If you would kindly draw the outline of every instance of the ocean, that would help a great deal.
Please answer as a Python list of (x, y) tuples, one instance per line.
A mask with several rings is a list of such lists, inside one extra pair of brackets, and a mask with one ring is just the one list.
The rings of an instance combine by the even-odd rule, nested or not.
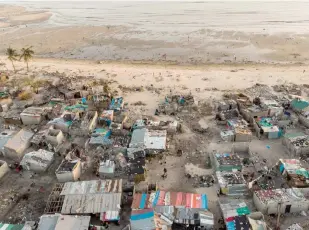
[(265, 32), (269, 33), (286, 32), (305, 33), (309, 32), (309, 1), (205, 1), (142, 1), (56, 1), (1, 1), (5, 3), (21, 5), (26, 7), (30, 10), (44, 10), (52, 12), (53, 15), (47, 23), (43, 23), (47, 26), (65, 26), (88, 25), (100, 26), (101, 25), (119, 25), (131, 27), (143, 31), (182, 32), (189, 32), (203, 29), (218, 30), (228, 30), (248, 32)]

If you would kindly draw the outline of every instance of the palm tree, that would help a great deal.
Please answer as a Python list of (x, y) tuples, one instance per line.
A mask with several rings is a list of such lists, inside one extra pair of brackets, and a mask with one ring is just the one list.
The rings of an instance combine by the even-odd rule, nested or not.
[(26, 61), (27, 67), (27, 71), (29, 71), (29, 68), (28, 63), (33, 57), (34, 51), (30, 48), (32, 48), (32, 46), (27, 48), (22, 48), (21, 52), (22, 52), (20, 56), (20, 60), (23, 59), (24, 61), (25, 63)]
[(11, 61), (14, 71), (16, 72), (15, 65), (14, 66), (14, 61), (15, 61), (19, 60), (16, 58), (19, 56), (16, 50), (12, 48), (7, 48), (6, 55), (7, 55), (9, 60)]

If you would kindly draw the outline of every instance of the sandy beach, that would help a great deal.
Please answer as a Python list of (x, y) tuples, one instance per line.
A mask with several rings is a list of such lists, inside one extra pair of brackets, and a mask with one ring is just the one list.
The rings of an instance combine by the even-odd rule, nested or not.
[[(12, 47), (18, 50), (24, 47), (32, 46), (36, 56), (30, 64), (31, 72), (25, 73), (25, 64), (21, 62), (15, 63), (20, 75), (24, 74), (40, 76), (45, 71), (50, 73), (58, 71), (72, 77), (81, 76), (94, 76), (115, 81), (114, 87), (122, 86), (133, 87), (152, 87), (151, 91), (136, 92), (132, 90), (125, 96), (132, 104), (141, 97), (147, 104), (147, 110), (153, 111), (158, 99), (168, 92), (191, 93), (202, 99), (209, 98), (217, 98), (225, 92), (242, 90), (258, 83), (268, 85), (289, 84), (308, 84), (309, 72), (306, 65), (309, 57), (307, 50), (309, 46), (308, 16), (303, 11), (309, 4), (298, 2), (293, 4), (286, 2), (275, 4), (267, 3), (263, 6), (255, 3), (239, 5), (235, 2), (190, 4), (165, 3), (178, 8), (171, 10), (171, 16), (167, 18), (168, 11), (163, 8), (164, 4), (144, 3), (137, 2), (131, 4), (106, 2), (104, 8), (99, 2), (86, 4), (80, 2), (73, 6), (65, 2), (56, 7), (49, 3), (38, 2), (37, 4), (26, 3), (22, 6), (16, 5), (1, 5), (0, 10), (1, 25), (0, 42), (0, 51), (3, 70), (12, 68), (11, 64), (4, 55), (6, 48)], [(208, 6), (213, 8), (200, 10), (201, 6)], [(285, 11), (289, 8), (293, 10), (291, 14)], [(197, 21), (211, 18), (211, 21)], [(210, 13), (217, 10), (215, 16)], [(245, 24), (244, 19), (250, 17)], [(282, 15), (276, 15), (280, 11)], [(165, 18), (166, 22), (161, 21)]]
[[(133, 87), (139, 86), (152, 87), (152, 91), (137, 92), (131, 91), (126, 96), (132, 104), (141, 97), (152, 111), (158, 100), (170, 91), (182, 93), (190, 92), (201, 98), (217, 98), (225, 92), (245, 89), (258, 83), (268, 85), (289, 84), (307, 84), (309, 77), (307, 66), (309, 41), (309, 31), (304, 28), (309, 22), (299, 7), (306, 8), (309, 4), (297, 2), (293, 4), (286, 2), (274, 6), (270, 3), (263, 6), (251, 4), (237, 5), (237, 2), (223, 4), (205, 2), (201, 5), (165, 3), (180, 7), (171, 11), (171, 17), (166, 17), (166, 23), (161, 20), (167, 13), (160, 4), (142, 3), (127, 4), (106, 2), (106, 6), (102, 7), (99, 2), (86, 5), (78, 3), (72, 8), (68, 2), (56, 7), (47, 2), (37, 4), (23, 3), (25, 6), (13, 5), (1, 5), (0, 10), (1, 25), (0, 46), (1, 62), (6, 64), (2, 68), (12, 69), (12, 65), (3, 54), (8, 46), (19, 50), (23, 47), (32, 46), (36, 57), (30, 64), (30, 73), (25, 72), (25, 63), (16, 62), (18, 73), (40, 75), (45, 71), (50, 72), (58, 71), (68, 76), (94, 76), (115, 81), (114, 87), (122, 86)], [(208, 19), (210, 10), (198, 10), (204, 4), (219, 12), (212, 17), (212, 22), (204, 22), (194, 25), (199, 19)], [(250, 26), (242, 20), (250, 15)], [(133, 14), (130, 10), (135, 10), (136, 18), (128, 18)], [(286, 12), (287, 7), (294, 10), (292, 14)], [(173, 19), (175, 28), (170, 28)], [(282, 15), (273, 14), (281, 10)], [(235, 24), (234, 28), (224, 25)], [(151, 15), (149, 7), (153, 7)], [(229, 18), (235, 20), (225, 22)], [(182, 23), (186, 18), (188, 23)]]
[(79, 2), (72, 7), (69, 3), (64, 2), (58, 5), (42, 2), (20, 2), (13, 5), (1, 5), (0, 10), (0, 53), (4, 53), (6, 48), (10, 46), (19, 49), (26, 46), (33, 46), (38, 57), (100, 60), (150, 62), (154, 63), (161, 62), (180, 64), (202, 65), (212, 63), (261, 63), (274, 64), (307, 63), (309, 58), (307, 50), (309, 46), (309, 17), (307, 13), (309, 9), (309, 3), (303, 2), (264, 2), (260, 4), (256, 2), (203, 2), (199, 3), (173, 2), (164, 3), (140, 2), (129, 3), (123, 2), (92, 2), (88, 4)]
[[(112, 90), (116, 90), (119, 95), (125, 96), (127, 102), (130, 104), (140, 101), (146, 104), (141, 108), (140, 114), (153, 114), (158, 102), (163, 100), (164, 96), (171, 93), (179, 93), (184, 94), (191, 93), (201, 100), (216, 100), (221, 97), (224, 93), (235, 92), (241, 92), (257, 84), (264, 84), (270, 86), (285, 84), (285, 85), (294, 84), (300, 85), (309, 84), (309, 66), (289, 65), (244, 64), (233, 65), (214, 64), (206, 66), (181, 66), (158, 64), (159, 65), (147, 64), (134, 64), (113, 62), (99, 63), (94, 61), (63, 59), (35, 59), (29, 63), (31, 71), (27, 72), (25, 63), (21, 62), (15, 62), (17, 72), (13, 77), (20, 78), (27, 76), (50, 77), (52, 73), (57, 73), (69, 77), (78, 78), (78, 76), (88, 77), (93, 77), (109, 81)], [(0, 56), (0, 63), (4, 63), (0, 68), (3, 70), (7, 69), (12, 70), (12, 66), (5, 56)]]

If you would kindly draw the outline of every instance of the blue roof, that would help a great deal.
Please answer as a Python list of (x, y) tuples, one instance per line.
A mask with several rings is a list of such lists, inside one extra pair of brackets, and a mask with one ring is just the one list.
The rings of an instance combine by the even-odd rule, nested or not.
[(131, 229), (134, 230), (154, 230), (156, 229), (154, 217), (154, 213), (153, 209), (145, 209), (141, 210), (133, 210), (131, 214)]

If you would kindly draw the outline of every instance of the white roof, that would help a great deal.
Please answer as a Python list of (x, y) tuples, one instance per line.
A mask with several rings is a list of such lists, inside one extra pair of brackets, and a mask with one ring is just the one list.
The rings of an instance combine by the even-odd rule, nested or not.
[(90, 222), (91, 217), (89, 216), (74, 216), (66, 215), (62, 215), (60, 216), (59, 216), (55, 229), (56, 230), (64, 230), (62, 229), (71, 230), (88, 230)]

